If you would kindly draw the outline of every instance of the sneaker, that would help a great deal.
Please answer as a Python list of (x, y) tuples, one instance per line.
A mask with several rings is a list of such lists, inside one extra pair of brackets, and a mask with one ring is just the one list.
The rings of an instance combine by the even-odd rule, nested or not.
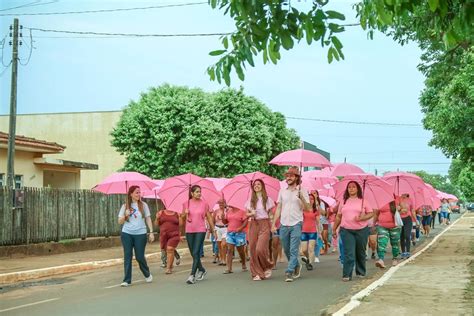
[(411, 255), (408, 251), (406, 254), (406, 259), (410, 258)]
[(269, 279), (272, 275), (272, 271), (270, 268), (268, 271), (267, 269), (264, 273), (265, 277), (265, 279)]
[(123, 282), (119, 285), (122, 287), (127, 287), (131, 285), (131, 284), (127, 282)]
[(253, 281), (260, 281), (263, 280), (259, 277), (261, 276), (256, 275), (258, 276), (253, 277)]
[(309, 271), (313, 270), (313, 265), (310, 263), (309, 262), (306, 266), (307, 270)]
[(195, 284), (195, 277), (192, 275), (190, 275), (186, 281), (187, 284)]
[(176, 266), (179, 266), (181, 262), (181, 258), (179, 257), (177, 258), (176, 258), (175, 262)]
[(302, 262), (306, 264), (309, 264), (309, 259), (308, 258), (303, 256), (304, 257), (301, 257)]
[(145, 278), (146, 283), (151, 283), (153, 279), (153, 277), (150, 273), (149, 277)]
[(207, 275), (207, 271), (203, 270), (205, 271), (198, 271), (196, 279), (196, 281), (202, 281), (205, 277)]
[(402, 260), (406, 258), (406, 253), (403, 253), (402, 252), (401, 257)]
[(315, 257), (314, 262), (315, 263), (320, 263), (320, 261), (318, 257)]
[(162, 267), (160, 268), (166, 268), (167, 267), (167, 263), (166, 262), (162, 262), (160, 266)]
[(383, 269), (385, 268), (385, 264), (384, 264), (383, 260), (380, 259), (376, 261), (375, 264), (376, 267)]
[(371, 259), (375, 260), (376, 258), (374, 251), (371, 256)]
[(291, 273), (286, 273), (285, 276), (285, 282), (293, 282), (293, 277)]
[(293, 274), (293, 278), (296, 279), (300, 277), (301, 273), (301, 265), (298, 265), (295, 269)]

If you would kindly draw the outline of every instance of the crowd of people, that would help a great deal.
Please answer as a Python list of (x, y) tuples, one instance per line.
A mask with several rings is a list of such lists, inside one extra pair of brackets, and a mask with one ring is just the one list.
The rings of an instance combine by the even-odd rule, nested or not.
[[(288, 262), (285, 272), (285, 282), (292, 282), (300, 277), (303, 265), (310, 272), (321, 256), (338, 250), (343, 282), (352, 281), (354, 270), (356, 277), (365, 277), (367, 272), (366, 265), (370, 256), (377, 267), (382, 269), (386, 268), (385, 258), (387, 247), (390, 242), (393, 265), (411, 256), (411, 246), (416, 244), (422, 234), (428, 237), (438, 215), (439, 225), (449, 225), (451, 209), (449, 202), (444, 199), (439, 210), (433, 210), (427, 205), (414, 210), (409, 194), (403, 194), (379, 209), (374, 209), (363, 199), (363, 190), (357, 181), (348, 182), (342, 199), (332, 206), (321, 200), (317, 191), (308, 192), (301, 185), (301, 175), (297, 167), (290, 167), (285, 174), (287, 187), (280, 190), (276, 202), (268, 196), (264, 181), (258, 179), (253, 181), (251, 186), (252, 192), (243, 210), (221, 199), (214, 210), (202, 197), (201, 187), (197, 185), (191, 186), (188, 200), (183, 204), (181, 212), (162, 210), (157, 213), (154, 224), (159, 227), (159, 238), (162, 251), (162, 267), (166, 268), (166, 274), (172, 274), (174, 264), (179, 265), (181, 259), (176, 249), (181, 240), (186, 240), (192, 259), (192, 269), (185, 283), (193, 284), (204, 279), (208, 273), (201, 260), (206, 233), (213, 243), (214, 263), (223, 267), (223, 274), (232, 274), (234, 258), (239, 257), (242, 271), (247, 271), (248, 264), (252, 281), (261, 281), (271, 278), (278, 261), (284, 252)], [(127, 201), (119, 211), (118, 221), (122, 228), (121, 239), (124, 251), (124, 279), (121, 285), (125, 287), (131, 285), (132, 256), (133, 252), (147, 283), (153, 281), (145, 256), (146, 243), (154, 241), (154, 227), (148, 205), (142, 201), (140, 187), (133, 186), (128, 189)], [(401, 221), (396, 220), (399, 214)]]

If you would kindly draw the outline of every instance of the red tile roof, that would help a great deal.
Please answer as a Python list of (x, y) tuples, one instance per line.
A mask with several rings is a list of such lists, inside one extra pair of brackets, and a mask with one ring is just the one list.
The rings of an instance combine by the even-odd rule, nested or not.
[[(42, 151), (47, 151), (51, 153), (62, 153), (66, 147), (62, 145), (55, 143), (28, 137), (20, 135), (16, 135), (15, 140), (15, 145), (18, 146), (28, 147), (32, 148), (36, 148)], [(8, 144), (9, 133), (0, 132), (0, 144)]]

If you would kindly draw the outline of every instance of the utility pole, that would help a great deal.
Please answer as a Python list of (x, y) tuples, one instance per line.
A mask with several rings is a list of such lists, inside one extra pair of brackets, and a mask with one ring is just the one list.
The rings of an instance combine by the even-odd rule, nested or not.
[[(7, 186), (13, 189), (15, 188), (15, 184), (14, 179), (15, 175), (14, 168), (15, 146), (16, 126), (17, 95), (17, 86), (18, 64), (18, 55), (19, 33), (19, 20), (15, 17), (13, 27), (13, 40), (12, 45), (13, 49), (12, 58), (12, 66), (11, 89), (10, 105), (9, 128), (8, 151), (7, 174)], [(10, 31), (12, 28), (10, 25)]]

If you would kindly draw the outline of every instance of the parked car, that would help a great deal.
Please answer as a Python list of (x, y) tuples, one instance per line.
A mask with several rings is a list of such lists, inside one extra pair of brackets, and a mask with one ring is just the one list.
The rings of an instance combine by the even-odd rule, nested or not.
[(474, 212), (474, 203), (467, 203), (466, 207), (468, 211), (473, 212)]

